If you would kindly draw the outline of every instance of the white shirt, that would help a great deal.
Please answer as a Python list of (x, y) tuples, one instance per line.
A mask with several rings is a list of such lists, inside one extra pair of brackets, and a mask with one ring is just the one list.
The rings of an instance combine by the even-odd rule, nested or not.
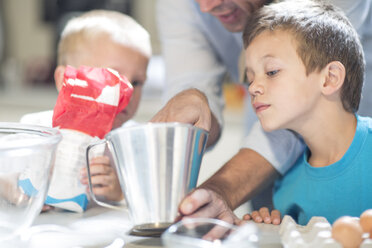
[[(20, 122), (21, 123), (27, 124), (38, 125), (49, 127), (52, 127), (52, 124), (53, 110), (48, 110), (46, 111), (38, 112), (26, 114), (25, 115), (21, 117)], [(138, 123), (132, 120), (129, 120), (122, 124), (123, 128), (124, 126), (128, 127), (129, 126), (135, 125)]]
[(25, 115), (21, 117), (20, 122), (25, 124), (42, 125), (40, 126), (52, 127), (52, 124), (53, 110), (49, 110), (45, 111), (26, 114)]
[[(193, 0), (158, 0), (157, 13), (159, 32), (166, 69), (166, 94), (165, 101), (181, 91), (193, 87), (199, 89), (207, 95), (211, 109), (222, 128), (223, 124), (222, 112), (224, 107), (224, 100), (222, 94), (222, 85), (227, 72), (233, 81), (238, 82), (238, 60), (243, 47), (241, 33), (232, 33), (226, 30), (218, 20), (210, 14), (201, 12), (197, 3)], [(285, 130), (280, 130), (268, 133), (264, 132), (259, 124), (250, 105), (246, 112), (246, 131), (247, 135), (242, 146), (256, 151), (268, 160), (280, 173), (284, 174), (302, 152), (303, 144), (292, 132)], [(330, 0), (336, 5), (340, 6), (346, 13), (361, 36), (366, 55), (367, 65), (367, 79), (372, 78), (372, 0), (358, 0), (354, 1), (344, 0)], [(372, 107), (372, 97), (364, 97), (361, 104), (359, 114), (372, 116)], [(366, 84), (363, 91), (365, 96), (372, 95), (372, 85)]]

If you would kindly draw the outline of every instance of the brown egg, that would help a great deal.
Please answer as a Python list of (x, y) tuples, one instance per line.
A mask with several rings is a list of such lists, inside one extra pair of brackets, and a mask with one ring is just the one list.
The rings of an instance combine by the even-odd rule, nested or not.
[(358, 220), (349, 216), (345, 216), (338, 218), (334, 223), (332, 229), (332, 238), (335, 238), (334, 239), (342, 244), (344, 248), (357, 248), (362, 243), (362, 239), (363, 231), (361, 226), (360, 225)]
[(360, 224), (363, 230), (363, 232), (371, 234), (370, 235), (371, 238), (372, 236), (372, 209), (368, 209), (361, 214), (360, 219)]

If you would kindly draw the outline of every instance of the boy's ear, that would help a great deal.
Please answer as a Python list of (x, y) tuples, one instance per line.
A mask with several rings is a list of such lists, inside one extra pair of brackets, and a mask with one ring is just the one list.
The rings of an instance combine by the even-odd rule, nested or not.
[(346, 74), (344, 65), (341, 62), (337, 61), (333, 61), (329, 63), (328, 63), (324, 69), (323, 69), (325, 77), (324, 76), (324, 81), (322, 87), (322, 93), (326, 95), (330, 95), (334, 93), (339, 90), (342, 86), (344, 82), (345, 78), (345, 74)]
[(58, 66), (57, 67), (54, 72), (54, 78), (56, 86), (58, 93), (61, 89), (63, 84), (63, 79), (65, 70), (65, 66), (60, 65)]

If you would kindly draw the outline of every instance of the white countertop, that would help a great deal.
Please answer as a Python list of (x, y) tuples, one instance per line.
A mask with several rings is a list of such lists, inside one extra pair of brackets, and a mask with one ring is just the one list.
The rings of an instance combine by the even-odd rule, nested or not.
[(108, 247), (112, 248), (127, 247), (161, 247), (161, 242), (160, 238), (146, 238), (133, 236), (128, 234), (132, 226), (127, 210), (122, 211), (109, 209), (97, 206), (89, 208), (85, 213), (76, 213), (57, 210), (52, 210), (39, 215), (30, 229), (31, 234), (27, 242), (30, 248), (57, 247), (84, 247), (88, 248), (99, 247)]
[[(134, 236), (128, 234), (132, 227), (128, 212), (125, 208), (123, 211), (109, 209), (98, 206), (88, 208), (84, 213), (78, 213), (62, 211), (57, 209), (42, 213), (37, 217), (29, 231), (23, 237), (25, 241), (22, 245), (16, 247), (39, 248), (65, 248), (69, 247), (96, 248), (100, 247), (111, 248), (159, 248), (163, 247), (162, 243), (160, 238), (142, 237)], [(259, 228), (265, 236), (266, 244), (260, 247), (271, 248), (276, 248), (281, 247), (279, 235), (279, 226), (267, 225), (259, 224)]]

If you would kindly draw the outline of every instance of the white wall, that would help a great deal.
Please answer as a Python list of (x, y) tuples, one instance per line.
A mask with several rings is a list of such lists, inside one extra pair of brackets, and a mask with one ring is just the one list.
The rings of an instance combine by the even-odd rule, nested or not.
[[(55, 45), (55, 27), (42, 21), (42, 0), (2, 0), (4, 18), (5, 30), (6, 54), (9, 60), (5, 61), (6, 78), (5, 82), (9, 90), (20, 90), (26, 86), (24, 80), (24, 71), (30, 63), (43, 61), (53, 60)], [(148, 30), (152, 38), (154, 54), (160, 53), (159, 44), (156, 31), (155, 12), (156, 0), (133, 0), (133, 6), (134, 18)]]

